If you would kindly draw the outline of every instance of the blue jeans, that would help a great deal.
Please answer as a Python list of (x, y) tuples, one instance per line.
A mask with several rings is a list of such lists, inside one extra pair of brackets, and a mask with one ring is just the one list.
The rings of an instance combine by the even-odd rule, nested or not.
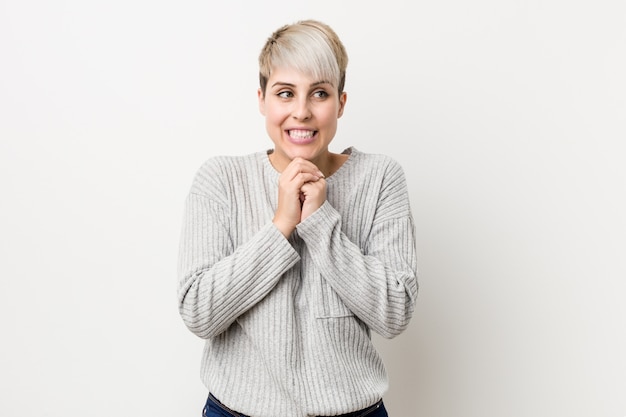
[[(210, 393), (203, 411), (202, 417), (250, 417), (230, 409), (221, 403)], [(361, 410), (341, 415), (335, 417), (389, 417), (382, 400), (371, 406)]]

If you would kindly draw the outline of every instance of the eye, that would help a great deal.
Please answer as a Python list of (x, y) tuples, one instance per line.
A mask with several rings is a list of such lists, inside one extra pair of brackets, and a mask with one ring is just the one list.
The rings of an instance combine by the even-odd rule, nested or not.
[(293, 93), (290, 91), (281, 91), (277, 93), (277, 96), (281, 98), (289, 98), (293, 97)]
[(320, 99), (324, 99), (328, 97), (329, 95), (326, 91), (322, 90), (318, 90), (313, 93), (314, 98)]

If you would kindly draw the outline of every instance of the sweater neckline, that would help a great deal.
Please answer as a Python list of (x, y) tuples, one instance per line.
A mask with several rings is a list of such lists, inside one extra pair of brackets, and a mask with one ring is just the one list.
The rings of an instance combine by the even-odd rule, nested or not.
[[(347, 160), (330, 176), (326, 178), (327, 183), (331, 183), (339, 180), (343, 176), (349, 165), (351, 165), (359, 153), (357, 149), (351, 146), (342, 151), (341, 154), (348, 155)], [(280, 176), (281, 172), (277, 171), (271, 163), (268, 156), (273, 152), (273, 149), (269, 149), (263, 152), (259, 152), (258, 155), (271, 179), (277, 181)]]

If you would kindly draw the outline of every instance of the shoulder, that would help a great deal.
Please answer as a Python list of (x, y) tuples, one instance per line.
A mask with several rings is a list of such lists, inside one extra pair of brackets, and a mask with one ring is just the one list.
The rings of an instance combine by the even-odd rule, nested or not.
[(260, 164), (261, 158), (261, 151), (254, 153), (240, 156), (226, 155), (220, 155), (211, 157), (203, 162), (196, 172), (192, 183), (191, 192), (199, 194), (212, 194), (216, 192), (223, 192), (227, 184), (232, 184), (233, 180), (240, 176), (244, 172), (256, 167)]
[(237, 156), (231, 155), (220, 155), (211, 157), (203, 162), (197, 171), (196, 176), (204, 174), (214, 174), (212, 175), (226, 174), (231, 171), (256, 165), (259, 161), (260, 152)]
[(398, 161), (389, 155), (377, 153), (370, 153), (362, 152), (353, 147), (347, 149), (350, 154), (355, 166), (359, 169), (367, 171), (372, 175), (379, 175), (386, 178), (393, 177), (404, 178), (404, 169)]

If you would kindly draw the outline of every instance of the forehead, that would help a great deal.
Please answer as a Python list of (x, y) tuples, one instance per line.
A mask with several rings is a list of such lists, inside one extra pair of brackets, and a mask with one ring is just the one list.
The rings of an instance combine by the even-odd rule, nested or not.
[(271, 88), (275, 83), (299, 85), (304, 85), (309, 86), (315, 84), (327, 84), (334, 85), (333, 80), (323, 75), (314, 74), (291, 67), (285, 66), (272, 68), (268, 82), (268, 84)]

